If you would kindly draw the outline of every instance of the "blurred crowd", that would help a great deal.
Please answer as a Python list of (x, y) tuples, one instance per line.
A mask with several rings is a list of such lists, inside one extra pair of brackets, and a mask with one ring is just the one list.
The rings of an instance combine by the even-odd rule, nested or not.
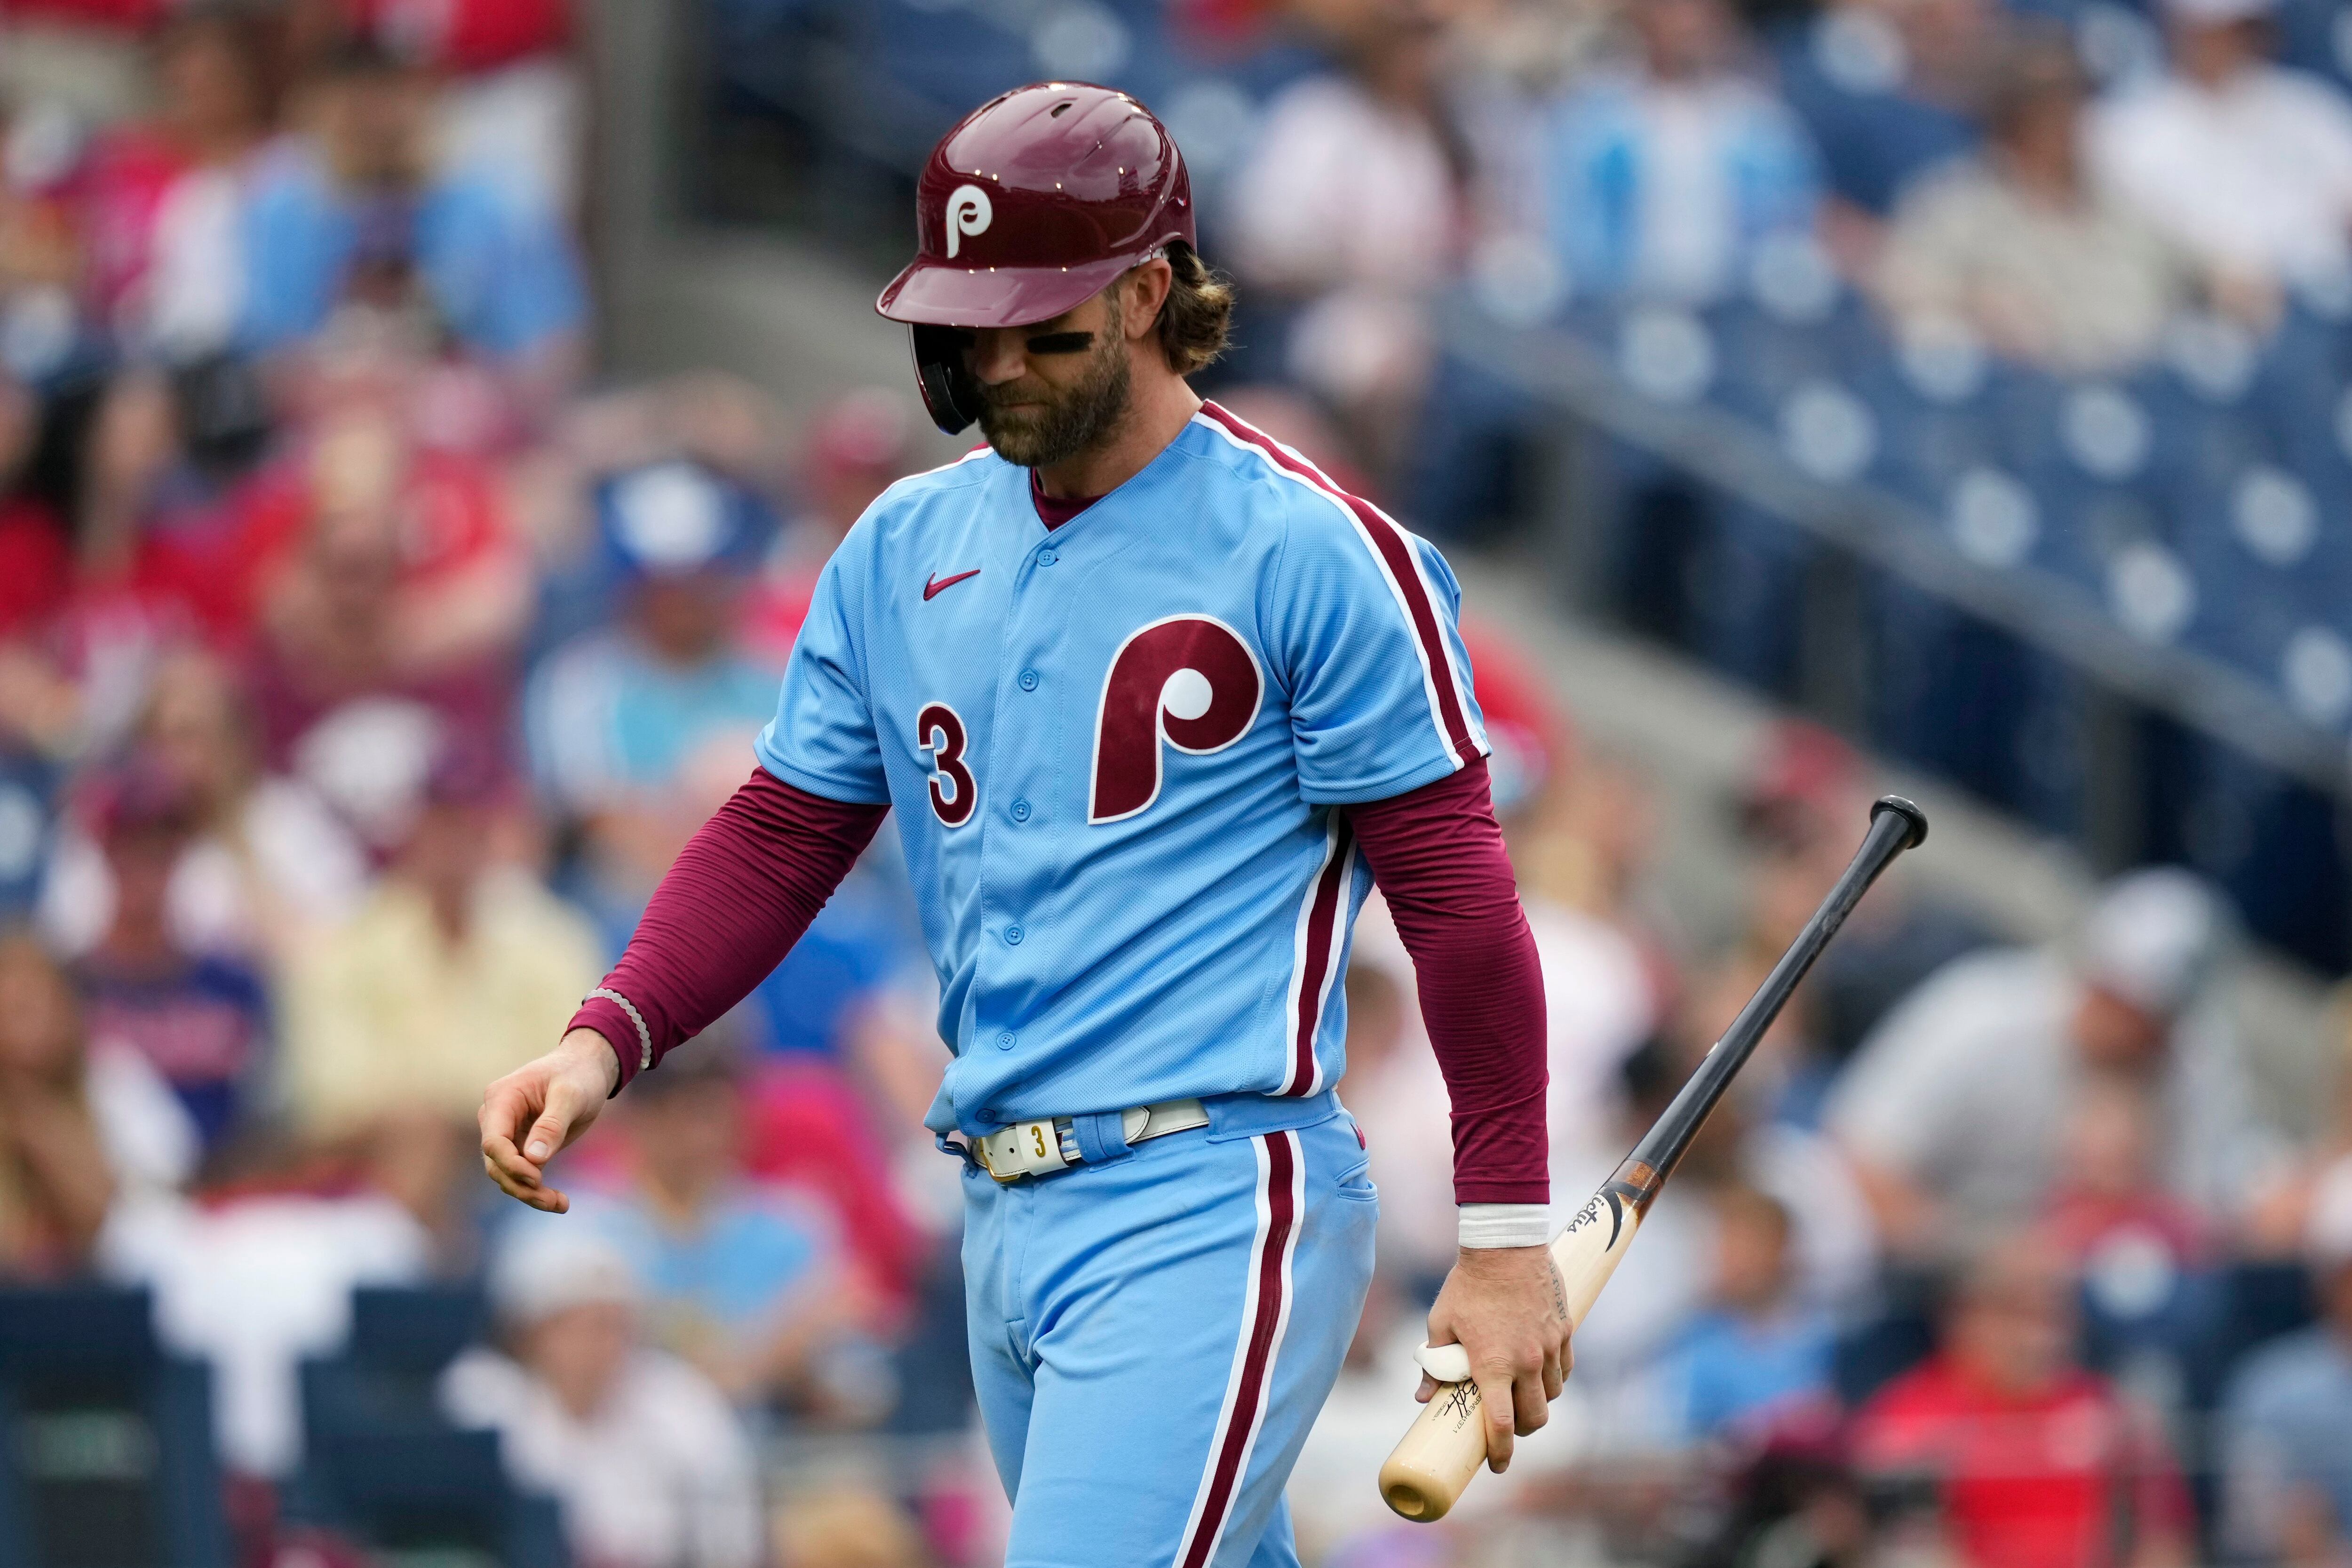
[[(1307, 32), (1336, 63), (1276, 92), (1208, 212), (1251, 306), (1284, 302), (1256, 342), (1273, 371), (1326, 401), (1374, 472), (1408, 464), (1433, 353), (1427, 311), (1437, 292), (1468, 278), (1516, 319), (1539, 320), (1570, 299), (1702, 307), (1738, 294), (1822, 290), (1834, 274), (1862, 290), (1897, 340), (1964, 341), (2018, 363), (2067, 374), (2123, 375), (2158, 354), (2170, 330), (2190, 318), (2252, 343), (2272, 333), (2298, 293), (2341, 302), (2352, 289), (2352, 109), (2335, 7), (2290, 0), (2152, 0), (2149, 8), (2078, 0), (1306, 0), (1262, 9)], [(2282, 5), (2299, 12), (2289, 33), (2332, 74), (2279, 65)]]
[(754, 389), (715, 374), (622, 388), (593, 374), (595, 322), (581, 223), (583, 89), (567, 7), (554, 0), (283, 2), (0, 5), (0, 1277), (19, 1284), (100, 1279), (148, 1289), (164, 1348), (212, 1365), (214, 1422), (245, 1559), (331, 1517), (304, 1519), (314, 1363), (343, 1346), (355, 1288), (471, 1289), (493, 1327), (440, 1381), (448, 1422), (497, 1428), (517, 1484), (558, 1494), (579, 1563), (749, 1564), (770, 1557), (761, 1439), (779, 1430), (901, 1421), (961, 1433), (961, 1402), (899, 1385), (892, 1354), (925, 1320), (955, 1180), (897, 1155), (940, 1066), (896, 850), (854, 878), (783, 971), (581, 1153), (578, 1211), (541, 1233), (491, 1206), (470, 1123), (483, 1085), (546, 1047), (615, 954), (685, 837), (742, 781), (817, 570), (868, 500), (911, 465), (910, 397), (853, 391), (797, 428)]
[[(1572, 602), (1668, 643), (1753, 688), (1840, 715), (1874, 745), (2105, 856), (2187, 860), (2218, 880), (2263, 941), (2331, 971), (2347, 963), (2352, 883), (2333, 825), (2335, 790), (2198, 733), (2106, 743), (2088, 715), (2115, 641), (2189, 651), (2259, 711), (2334, 752), (2352, 728), (2352, 30), (2337, 0), (1308, 0), (1177, 9), (1316, 42), (1327, 61), (1265, 90), (1204, 186), (1203, 242), (1243, 282), (1236, 379), (1285, 384), (1328, 419), (1364, 479), (1435, 537), (1475, 541), (1523, 524)], [(2014, 612), (1994, 629), (1962, 584), (2001, 595)], [(1625, 418), (1595, 418), (1584, 399), (1612, 392)], [(1191, 84), (1169, 100), (1206, 127)]]
[[(1365, 1128), (1382, 1198), (1380, 1279), (1339, 1393), (1311, 1440), (1292, 1500), (1303, 1536), (1333, 1563), (1553, 1562), (2076, 1567), (2202, 1563), (2342, 1563), (2352, 1509), (2352, 1038), (2307, 1042), (2335, 1062), (2316, 1138), (2287, 1135), (2274, 1087), (2259, 1082), (2231, 997), (2243, 944), (2215, 890), (2186, 871), (2158, 867), (2108, 884), (2079, 929), (2046, 944), (2017, 944), (1912, 882), (1873, 891), (1713, 1117), (1577, 1340), (1577, 1371), (1553, 1417), (1445, 1546), (1428, 1548), (1351, 1482), (1378, 1466), (1401, 1415), (1423, 1302), (1452, 1257), (1447, 1122), (1402, 950), (1370, 912), (1349, 973), (1350, 1070), (1341, 1090)], [(1504, 781), (1502, 814), (1547, 978), (1555, 1219), (1563, 1225), (1669, 1100), (1843, 869), (1874, 787), (1865, 764), (1832, 734), (1794, 720), (1769, 732), (1727, 809), (1742, 845), (1742, 923), (1724, 938), (1689, 931), (1654, 901), (1651, 794), (1628, 763), (1580, 753), (1572, 728), (1491, 640), (1472, 645)]]
[[(166, 1350), (206, 1363), (241, 1562), (347, 1560), (320, 1457), (362, 1300), (477, 1304), (464, 1350), (428, 1367), (433, 1421), (494, 1432), (514, 1486), (556, 1498), (574, 1562), (602, 1567), (985, 1563), (1003, 1508), (971, 1430), (955, 1246), (959, 1179), (918, 1126), (943, 1062), (896, 845), (885, 835), (787, 963), (725, 1024), (642, 1082), (563, 1166), (571, 1216), (499, 1206), (477, 1170), (470, 1115), (484, 1083), (545, 1047), (614, 956), (677, 848), (742, 779), (818, 567), (868, 500), (918, 461), (909, 397), (841, 388), (801, 425), (723, 375), (617, 386), (599, 376), (582, 197), (586, 96), (561, 0), (7, 0), (0, 34), (0, 1279), (145, 1288)], [(1329, 1564), (1608, 1561), (2013, 1568), (2352, 1558), (2352, 1100), (2276, 1128), (2228, 1005), (2236, 941), (2222, 902), (2184, 872), (2120, 881), (2069, 941), (2027, 948), (1898, 882), (1874, 893), (1707, 1131), (1590, 1325), (1554, 1427), (1453, 1527), (1396, 1526), (1370, 1482), (1403, 1413), (1421, 1310), (1453, 1254), (1447, 1127), (1403, 952), (1373, 904), (1351, 967), (1349, 1100), (1367, 1130), (1383, 1196), (1381, 1282), (1293, 1495), (1304, 1546)], [(1974, 0), (1838, 0), (1813, 15), (1705, 0), (1415, 5), (1192, 5), (1204, 30), (1304, 29), (1328, 59), (1278, 95), (1210, 216), (1255, 315), (1229, 401), (1380, 488), (1427, 386), (1429, 300), (1466, 269), (1496, 289), (1702, 300), (1802, 241), (1870, 287), (1893, 321), (1958, 321), (2002, 351), (2067, 369), (2126, 365), (2187, 309), (2265, 332), (2287, 295), (2340, 274), (2352, 212), (2352, 117), (2334, 87), (2268, 64), (2263, 0), (2169, 0), (2160, 26), (2064, 34)], [(1549, 991), (1555, 1194), (1572, 1210), (1670, 1095), (1840, 869), (1874, 781), (1838, 739), (1801, 724), (1773, 733), (1736, 800), (1743, 928), (1696, 931), (1656, 898), (1654, 792), (1636, 763), (1591, 751), (1507, 640), (1468, 626), (1498, 792)], [(2092, 36), (2141, 44), (2140, 74), (2095, 100), (2076, 43)]]

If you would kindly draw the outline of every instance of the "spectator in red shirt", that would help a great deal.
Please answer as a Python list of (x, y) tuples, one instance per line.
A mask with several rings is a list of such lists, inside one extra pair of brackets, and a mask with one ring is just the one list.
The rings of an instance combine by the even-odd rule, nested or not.
[(482, 754), (501, 754), (514, 678), (509, 660), (531, 599), (528, 561), (508, 527), (505, 504), (484, 469), (466, 460), (416, 451), (389, 419), (355, 416), (321, 429), (289, 497), (298, 542), (267, 592), (252, 686), (267, 766), (289, 772), (310, 784), (379, 850), (402, 841), (436, 741)]
[(2038, 1240), (2011, 1237), (1989, 1247), (1967, 1270), (1946, 1318), (1939, 1351), (1928, 1362), (1880, 1392), (1859, 1415), (1854, 1446), (1859, 1465), (1879, 1480), (1932, 1480), (1939, 1494), (1944, 1534), (1953, 1554), (1972, 1568), (2165, 1568), (2188, 1562), (2191, 1538), (2189, 1500), (2172, 1457), (2151, 1422), (2073, 1359), (2074, 1287), (2054, 1254)]
[(215, 351), (228, 342), (241, 313), (236, 287), (245, 271), (238, 240), (247, 166), (272, 132), (276, 120), (275, 40), (263, 22), (251, 13), (207, 3), (190, 5), (166, 22), (152, 45), (159, 111), (148, 121), (110, 132), (98, 142), (79, 190), (87, 256), (86, 289), (97, 317), (128, 350), (181, 361)]

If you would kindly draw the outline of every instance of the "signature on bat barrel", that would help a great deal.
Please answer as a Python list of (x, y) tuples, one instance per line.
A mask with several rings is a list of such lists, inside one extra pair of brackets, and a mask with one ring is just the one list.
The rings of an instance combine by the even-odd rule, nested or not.
[(1622, 1202), (1613, 1186), (1600, 1191), (1581, 1207), (1567, 1228), (1567, 1234), (1573, 1234), (1599, 1222), (1602, 1206), (1606, 1204), (1611, 1227), (1611, 1234), (1603, 1251), (1614, 1246), (1622, 1229)]

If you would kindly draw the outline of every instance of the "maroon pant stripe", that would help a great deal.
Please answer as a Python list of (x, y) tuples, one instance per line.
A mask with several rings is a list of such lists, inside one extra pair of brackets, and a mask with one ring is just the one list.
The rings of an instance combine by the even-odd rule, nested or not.
[(1214, 1462), (1214, 1471), (1207, 1499), (1181, 1568), (1204, 1568), (1240, 1483), (1243, 1458), (1255, 1430), (1259, 1412), (1270, 1389), (1272, 1350), (1282, 1310), (1283, 1263), (1293, 1225), (1295, 1143), (1291, 1133), (1276, 1132), (1263, 1136), (1268, 1157), (1269, 1222), (1255, 1265), (1258, 1271), (1256, 1310), (1231, 1415)]

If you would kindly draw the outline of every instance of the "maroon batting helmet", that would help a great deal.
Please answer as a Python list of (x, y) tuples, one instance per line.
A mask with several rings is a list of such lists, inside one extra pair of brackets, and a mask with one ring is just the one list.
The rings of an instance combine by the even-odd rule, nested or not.
[(963, 365), (961, 329), (1014, 326), (1048, 320), (1073, 308), (1170, 243), (1196, 244), (1189, 180), (1181, 154), (1166, 130), (1141, 103), (1125, 93), (1092, 84), (1056, 82), (1017, 88), (974, 110), (940, 142), (925, 166), (918, 185), (919, 256), (882, 291), (876, 307), (882, 315), (911, 325), (919, 385), (935, 423), (952, 435), (975, 418), (979, 401)]

